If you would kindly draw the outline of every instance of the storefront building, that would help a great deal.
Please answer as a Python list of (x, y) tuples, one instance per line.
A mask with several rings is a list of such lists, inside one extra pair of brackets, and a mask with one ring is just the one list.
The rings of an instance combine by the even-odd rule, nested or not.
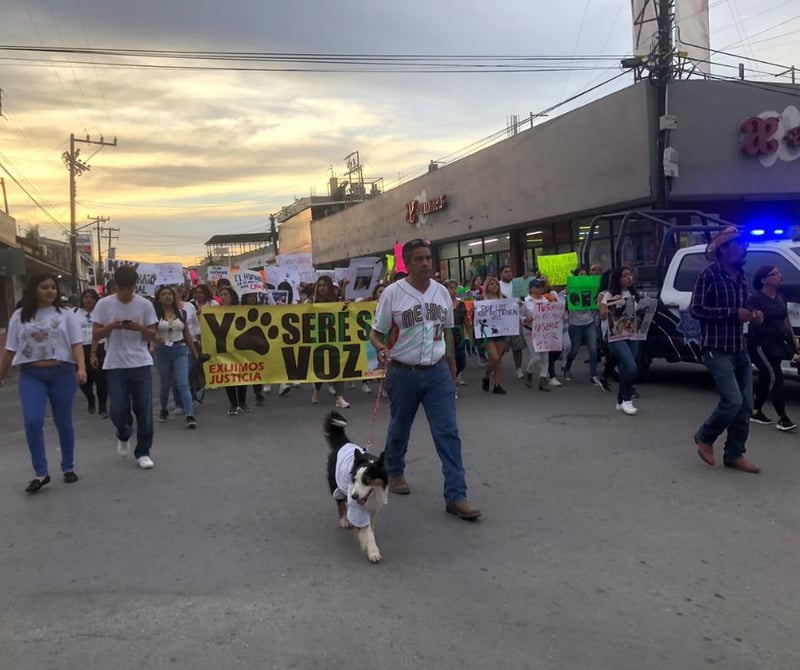
[[(578, 250), (595, 215), (637, 208), (653, 208), (656, 204), (658, 115), (654, 88), (644, 81), (533, 128), (402, 185), (364, 203), (310, 222), (314, 262), (320, 267), (342, 264), (352, 257), (390, 253), (396, 243), (419, 237), (431, 240), (442, 275), (467, 283), (474, 274), (494, 274), (501, 265), (509, 263), (517, 275), (535, 271), (538, 256)], [(762, 217), (778, 217), (792, 225), (800, 221), (800, 86), (693, 80), (670, 83), (668, 112), (676, 121), (667, 141), (677, 176), (670, 179), (669, 207), (679, 209), (700, 209), (743, 225)], [(613, 222), (607, 222), (595, 238), (593, 248), (600, 250), (599, 262), (609, 264), (615, 232)], [(599, 240), (608, 240), (606, 254)]]

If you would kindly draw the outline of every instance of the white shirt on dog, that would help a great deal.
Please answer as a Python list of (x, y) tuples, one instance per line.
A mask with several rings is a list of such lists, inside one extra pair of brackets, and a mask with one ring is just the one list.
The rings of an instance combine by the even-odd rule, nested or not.
[(364, 528), (370, 525), (369, 512), (364, 505), (360, 505), (350, 497), (351, 477), (355, 454), (355, 450), (366, 451), (354, 443), (347, 443), (338, 450), (335, 474), (337, 487), (332, 496), (338, 500), (347, 500), (347, 519), (355, 528)]

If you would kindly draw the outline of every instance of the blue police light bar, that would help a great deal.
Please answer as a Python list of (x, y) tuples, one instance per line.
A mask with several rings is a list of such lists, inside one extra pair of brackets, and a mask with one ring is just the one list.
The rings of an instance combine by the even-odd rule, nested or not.
[(750, 231), (750, 235), (755, 237), (764, 236), (766, 232), (764, 229), (754, 229)]

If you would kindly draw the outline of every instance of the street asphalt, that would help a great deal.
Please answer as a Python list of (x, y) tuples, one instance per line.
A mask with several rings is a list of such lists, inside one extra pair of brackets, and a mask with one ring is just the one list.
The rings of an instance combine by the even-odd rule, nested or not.
[[(615, 396), (591, 386), (580, 357), (572, 381), (548, 393), (525, 389), (506, 360), (507, 396), (483, 394), (476, 359), (471, 357), (457, 404), (471, 501), (484, 512), (480, 522), (466, 522), (445, 513), (440, 466), (421, 410), (413, 429), (406, 476), (413, 490), (410, 496), (392, 495), (378, 522), (377, 539), (385, 560), (370, 565), (349, 532), (339, 528), (325, 481), (326, 446), (320, 428), (328, 405), (310, 405), (310, 386), (296, 388), (282, 399), (274, 391), (248, 415), (227, 417), (224, 391), (211, 391), (196, 412), (200, 427), (190, 432), (179, 415), (156, 425), (153, 471), (139, 471), (134, 462), (117, 457), (111, 421), (88, 415), (83, 395), (76, 398), (77, 483), (66, 485), (60, 477), (56, 434), (49, 419), (46, 431), (52, 483), (32, 497), (22, 491), (32, 475), (14, 378), (0, 390), (0, 669), (102, 670), (259, 668), (584, 669), (800, 669), (800, 582), (796, 579), (800, 542), (800, 435), (753, 424), (747, 456), (764, 469), (758, 476), (705, 465), (696, 455), (691, 435), (717, 400), (702, 368), (655, 364), (651, 383), (640, 384), (639, 415), (631, 418), (614, 410)], [(373, 431), (375, 452), (383, 448), (389, 401), (382, 401), (371, 432), (375, 396), (347, 389), (350, 438), (364, 446)], [(789, 388), (789, 412), (800, 420), (799, 383)]]

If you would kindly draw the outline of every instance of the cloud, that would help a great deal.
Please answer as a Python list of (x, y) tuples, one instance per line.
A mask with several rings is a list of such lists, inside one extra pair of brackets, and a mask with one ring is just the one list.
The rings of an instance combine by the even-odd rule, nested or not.
[[(330, 166), (341, 175), (345, 156), (358, 149), (370, 176), (384, 177), (386, 184), (424, 172), (428, 164), (502, 128), (510, 115), (527, 116), (616, 73), (613, 60), (608, 71), (557, 73), (462, 74), (314, 73), (124, 69), (54, 62), (58, 60), (101, 61), (99, 56), (16, 54), (46, 61), (36, 65), (4, 60), (0, 76), (6, 120), (0, 119), (0, 160), (29, 182), (64, 222), (68, 212), (67, 172), (61, 161), (70, 135), (118, 138), (118, 145), (91, 157), (92, 170), (78, 179), (78, 220), (90, 214), (110, 216), (122, 231), (119, 246), (124, 256), (182, 252), (188, 260), (203, 253), (202, 241), (215, 232), (258, 230), (269, 213), (312, 191), (325, 194)], [(4, 4), (0, 44), (255, 52), (398, 54), (501, 54), (514, 55), (627, 54), (631, 49), (630, 0), (596, 0), (590, 3), (522, 3), (512, 0), (481, 4), (457, 0), (411, 1), (372, 6), (304, 0), (287, 1), (239, 0), (226, 6), (209, 0), (187, 2), (92, 0), (58, 3), (47, 0), (11, 0)], [(8, 186), (13, 215), (22, 223), (37, 222), (55, 235), (60, 232), (13, 184)], [(738, 0), (743, 18), (765, 11), (758, 0)], [(712, 27), (731, 23), (723, 8), (712, 8)], [(764, 15), (769, 23), (791, 16), (787, 7)], [(97, 147), (81, 145), (81, 156), (89, 158)], [(763, 30), (758, 22), (747, 25), (751, 31)]]

